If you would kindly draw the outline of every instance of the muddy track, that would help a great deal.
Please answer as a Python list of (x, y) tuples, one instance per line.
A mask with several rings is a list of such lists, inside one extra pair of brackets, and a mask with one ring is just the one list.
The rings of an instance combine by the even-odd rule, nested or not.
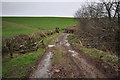
[[(85, 58), (83, 55), (81, 55), (81, 52), (73, 50), (72, 45), (68, 43), (68, 42), (67, 38), (69, 34), (65, 33), (60, 33), (60, 35), (56, 37), (52, 40), (49, 42), (53, 44), (54, 45), (48, 45), (46, 49), (46, 53), (45, 51), (44, 55), (36, 68), (36, 70), (35, 70), (30, 74), (30, 78), (108, 78), (108, 76), (106, 76), (107, 72), (106, 74), (101, 71), (99, 70), (101, 69), (96, 68), (95, 65), (90, 63), (86, 58), (90, 56), (88, 56)], [(57, 50), (58, 51), (60, 52), (60, 51), (64, 53), (64, 54), (65, 55), (61, 54), (58, 56), (62, 56), (64, 61), (58, 62), (59, 63), (54, 63), (54, 59), (56, 54), (58, 54)]]

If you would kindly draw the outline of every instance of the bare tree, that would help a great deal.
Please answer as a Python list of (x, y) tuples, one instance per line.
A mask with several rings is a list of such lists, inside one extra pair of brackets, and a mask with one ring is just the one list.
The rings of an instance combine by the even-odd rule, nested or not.
[(117, 17), (118, 18), (118, 22), (119, 24), (120, 11), (119, 13), (120, 9), (120, 1), (116, 0), (100, 0), (104, 6), (105, 7), (105, 11), (107, 11), (107, 14), (111, 22), (111, 18), (113, 18)]
[(118, 22), (120, 22), (119, 17), (120, 19), (120, 1), (114, 0), (99, 0), (102, 2), (98, 3), (88, 3), (88, 4), (83, 6), (79, 9), (78, 10), (75, 14), (75, 18), (76, 18), (78, 22), (79, 20), (79, 30), (77, 34), (81, 34), (79, 37), (79, 35), (77, 36), (81, 39), (81, 43), (82, 41), (84, 45), (94, 45), (94, 47), (97, 46), (97, 48), (102, 49), (104, 49), (115, 52), (115, 46), (117, 46), (120, 39), (119, 40), (120, 34), (120, 30), (118, 26)]

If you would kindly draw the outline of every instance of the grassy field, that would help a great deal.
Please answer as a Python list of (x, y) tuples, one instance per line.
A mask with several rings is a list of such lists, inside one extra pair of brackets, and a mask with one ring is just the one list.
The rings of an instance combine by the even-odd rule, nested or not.
[(3, 33), (2, 36), (4, 37), (8, 37), (13, 36), (19, 34), (25, 34), (33, 32), (37, 32), (41, 31), (35, 28), (33, 28), (26, 26), (14, 23), (5, 21), (1, 22), (3, 23), (3, 28), (2, 29)]
[(25, 34), (33, 32), (37, 32), (43, 30), (51, 30), (57, 28), (55, 27), (61, 28), (65, 28), (67, 27), (76, 25), (77, 22), (72, 18), (58, 17), (3, 17), (2, 20), (3, 30), (2, 28), (3, 32), (3, 37), (7, 37), (12, 36), (19, 34)]

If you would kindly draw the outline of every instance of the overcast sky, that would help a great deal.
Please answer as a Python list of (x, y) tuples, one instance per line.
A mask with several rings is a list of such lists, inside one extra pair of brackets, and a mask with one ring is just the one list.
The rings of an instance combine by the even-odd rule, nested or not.
[(72, 0), (67, 1), (69, 0), (51, 0), (51, 3), (50, 0), (49, 1), (45, 0), (42, 1), (40, 0), (42, 2), (34, 2), (31, 0), (31, 3), (30, 1), (28, 2), (24, 2), (24, 0), (21, 1), (23, 2), (8, 2), (4, 0), (3, 0), (2, 5), (2, 16), (53, 16), (57, 17), (55, 16), (62, 17), (73, 17), (73, 16), (77, 10), (81, 7), (81, 5), (85, 4), (86, 1), (84, 0), (85, 1), (81, 0), (83, 1), (78, 0), (80, 1), (76, 0), (77, 1), (73, 0), (71, 1), (75, 1), (73, 2), (70, 1)]

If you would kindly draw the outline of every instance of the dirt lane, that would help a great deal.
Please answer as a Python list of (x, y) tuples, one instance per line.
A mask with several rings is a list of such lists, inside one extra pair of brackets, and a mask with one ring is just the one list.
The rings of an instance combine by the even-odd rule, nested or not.
[(50, 76), (50, 71), (49, 71), (51, 67), (51, 59), (53, 55), (51, 50), (50, 49), (48, 50), (44, 53), (44, 55), (41, 60), (38, 64), (36, 68), (33, 72), (34, 73), (30, 74), (30, 77), (28, 78), (49, 78)]
[(104, 74), (97, 68), (92, 64), (89, 63), (86, 58), (82, 55), (81, 54), (81, 53), (74, 50), (73, 51), (72, 45), (69, 44), (67, 38), (69, 34), (65, 33), (59, 33), (61, 34), (52, 40), (51, 41), (47, 47), (43, 57), (37, 67), (36, 70), (33, 71), (33, 73), (31, 73), (30, 78), (106, 78), (108, 77)]
[[(68, 34), (64, 33), (60, 34), (63, 36), (59, 37), (58, 41), (59, 39), (59, 45), (60, 47), (64, 47), (66, 50), (69, 56), (70, 54), (71, 58), (74, 62), (79, 68), (86, 79), (87, 78), (107, 78), (103, 75), (105, 74), (103, 74), (97, 69), (93, 66), (87, 63), (87, 61), (83, 58), (81, 58), (83, 57), (79, 55), (81, 54), (73, 50), (71, 46), (68, 42), (67, 38)], [(61, 39), (63, 40), (60, 40)], [(61, 45), (63, 46), (60, 46)]]

